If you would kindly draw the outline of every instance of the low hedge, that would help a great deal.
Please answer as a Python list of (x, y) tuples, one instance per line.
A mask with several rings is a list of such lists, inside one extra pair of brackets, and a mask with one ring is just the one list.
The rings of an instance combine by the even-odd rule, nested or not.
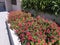
[(22, 7), (24, 10), (28, 9), (26, 10), (30, 9), (28, 10), (33, 9), (37, 11), (42, 11), (52, 13), (56, 15), (60, 14), (60, 0), (22, 0)]
[(60, 45), (60, 27), (54, 22), (43, 18), (39, 16), (35, 17), (37, 18), (32, 17), (30, 13), (26, 13), (21, 11), (13, 11), (12, 13), (11, 11), (8, 17), (8, 21), (11, 25), (10, 29), (11, 27), (12, 31), (14, 28), (15, 30), (14, 29), (15, 32), (18, 36), (20, 40), (21, 44), (22, 45)]

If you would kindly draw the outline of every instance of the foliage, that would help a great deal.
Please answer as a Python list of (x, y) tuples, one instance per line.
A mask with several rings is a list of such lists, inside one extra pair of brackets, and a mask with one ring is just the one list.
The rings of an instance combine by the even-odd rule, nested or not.
[(43, 18), (39, 16), (35, 17), (37, 18), (31, 17), (31, 14), (30, 13), (26, 13), (21, 11), (13, 11), (15, 12), (10, 12), (9, 16), (7, 17), (9, 18), (8, 21), (11, 25), (11, 29), (16, 29), (14, 30), (18, 36), (20, 40), (22, 45), (60, 45), (60, 28), (56, 23), (49, 20)]
[(60, 14), (60, 0), (22, 0), (22, 7), (24, 10), (28, 9), (26, 10), (31, 9), (33, 9), (37, 11), (42, 11), (49, 12), (55, 14), (55, 15)]

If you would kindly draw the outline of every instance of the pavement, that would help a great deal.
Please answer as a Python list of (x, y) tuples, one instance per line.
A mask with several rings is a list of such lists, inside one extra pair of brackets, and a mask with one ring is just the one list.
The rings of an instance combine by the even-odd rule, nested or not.
[(8, 12), (0, 12), (0, 45), (10, 45), (8, 34), (6, 27), (6, 23), (5, 25), (7, 14), (8, 16)]

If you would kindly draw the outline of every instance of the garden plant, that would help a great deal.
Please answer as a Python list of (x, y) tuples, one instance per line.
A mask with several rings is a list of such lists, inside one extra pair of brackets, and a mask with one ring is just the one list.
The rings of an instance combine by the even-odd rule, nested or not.
[[(13, 11), (9, 13), (8, 20), (8, 24), (9, 22), (11, 26), (9, 27), (14, 31), (15, 31), (16, 35), (18, 35), (19, 39), (20, 39), (21, 45), (60, 45), (60, 27), (54, 22), (50, 20), (45, 19), (39, 16), (38, 16), (35, 18), (30, 15), (32, 14), (28, 12), (28, 13), (21, 11)], [(13, 29), (14, 29), (15, 30), (13, 30)]]
[(29, 10), (35, 9), (33, 10), (40, 12), (38, 11), (48, 12), (56, 15), (60, 14), (60, 0), (22, 0), (22, 7), (24, 10), (28, 10), (31, 9)]

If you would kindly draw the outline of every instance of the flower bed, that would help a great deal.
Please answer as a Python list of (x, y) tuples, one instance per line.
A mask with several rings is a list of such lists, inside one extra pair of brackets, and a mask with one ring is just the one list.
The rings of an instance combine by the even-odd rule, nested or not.
[[(11, 26), (10, 27), (13, 31), (15, 31), (16, 34), (20, 40), (21, 44), (22, 45), (60, 45), (60, 28), (56, 23), (49, 20), (43, 18), (39, 16), (35, 17), (37, 18), (32, 17), (30, 13), (26, 13), (21, 11), (14, 11), (10, 12), (10, 13), (8, 17), (8, 24), (9, 22)], [(13, 30), (13, 29), (14, 29), (15, 30)]]

